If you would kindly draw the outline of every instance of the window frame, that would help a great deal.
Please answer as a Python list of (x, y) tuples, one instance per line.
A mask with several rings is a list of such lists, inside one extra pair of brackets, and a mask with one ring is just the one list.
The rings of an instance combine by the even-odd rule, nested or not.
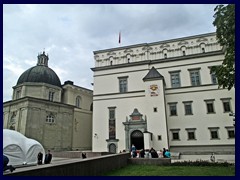
[(116, 107), (108, 107), (109, 115), (108, 120), (109, 118), (108, 122), (109, 126), (108, 129), (109, 139), (116, 139)]
[(128, 76), (123, 76), (125, 77), (118, 77), (119, 83), (119, 93), (124, 93), (128, 92)]
[[(183, 101), (184, 107), (185, 116), (186, 115), (193, 115), (193, 110), (192, 105), (193, 101)], [(190, 111), (192, 112), (188, 113), (187, 114), (187, 109), (186, 106), (190, 106)]]
[(81, 96), (77, 96), (75, 101), (75, 105), (76, 107), (81, 108), (81, 100), (82, 100)]
[[(169, 72), (170, 74), (171, 87), (174, 88), (176, 88), (181, 87), (181, 83), (180, 72), (182, 71), (178, 70), (180, 71), (171, 71)], [(178, 83), (179, 84), (176, 83), (177, 81)]]
[[(219, 127), (210, 127), (208, 128), (210, 132), (210, 140), (219, 140), (220, 139), (219, 134)], [(216, 136), (218, 137), (213, 137), (214, 134), (212, 133), (216, 132)]]
[[(168, 103), (169, 107), (169, 115), (172, 116), (178, 116), (177, 109), (177, 102), (170, 102), (172, 103)], [(172, 110), (171, 107), (175, 107), (175, 110), (176, 114), (172, 114)]]
[(49, 94), (48, 99), (50, 101), (54, 101), (54, 96), (55, 92), (53, 91), (49, 91), (49, 92), (48, 96)]
[[(232, 98), (221, 98), (220, 100), (222, 101), (223, 107), (223, 113), (228, 113), (232, 112), (231, 101), (230, 103), (231, 99)], [(229, 110), (224, 109), (226, 108), (224, 104), (227, 103), (228, 103), (229, 109)]]
[[(172, 133), (172, 141), (180, 141), (180, 133), (179, 132), (180, 132), (180, 129), (170, 129), (171, 133)], [(177, 135), (177, 138), (175, 138), (175, 135)], [(176, 134), (174, 135), (174, 134)]]
[(51, 113), (47, 115), (46, 118), (46, 123), (51, 124), (55, 123), (55, 116)]
[[(187, 132), (188, 140), (196, 140), (196, 135), (195, 131), (196, 133), (196, 128), (185, 128), (185, 129)], [(190, 138), (190, 137), (189, 133), (193, 133), (193, 138)]]
[[(215, 113), (215, 108), (214, 103), (215, 99), (206, 99), (208, 100), (203, 100), (205, 101), (207, 114), (215, 114), (216, 112)], [(211, 104), (212, 106), (212, 110), (214, 111), (210, 112), (208, 107), (210, 107), (207, 105)]]
[[(227, 131), (228, 139), (235, 139), (235, 129), (233, 126), (227, 126), (225, 127)], [(232, 132), (233, 130), (234, 136), (232, 137), (231, 138), (230, 132)]]
[[(202, 68), (197, 68), (193, 69), (188, 69), (190, 77), (191, 85), (192, 86), (200, 86), (201, 84), (201, 80), (200, 69)], [(198, 77), (198, 82), (197, 80)], [(197, 76), (196, 74), (197, 72)]]

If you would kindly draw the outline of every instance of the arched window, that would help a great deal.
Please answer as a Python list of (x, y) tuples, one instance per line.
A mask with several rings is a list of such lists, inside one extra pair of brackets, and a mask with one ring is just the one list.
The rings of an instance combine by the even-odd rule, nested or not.
[(109, 152), (112, 153), (116, 153), (116, 145), (112, 143), (109, 145)]
[(81, 97), (79, 96), (76, 97), (76, 102), (75, 103), (76, 107), (80, 108), (81, 106)]
[(201, 49), (201, 52), (204, 53), (205, 53), (205, 49), (206, 51), (205, 47), (205, 43), (201, 43), (200, 45)]

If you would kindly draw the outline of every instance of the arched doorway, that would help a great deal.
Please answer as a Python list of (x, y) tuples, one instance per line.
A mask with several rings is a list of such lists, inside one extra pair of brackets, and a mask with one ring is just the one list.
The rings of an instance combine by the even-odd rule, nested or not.
[(141, 131), (137, 130), (136, 130), (132, 132), (131, 135), (131, 144), (134, 144), (137, 150), (144, 149), (144, 142), (143, 133)]
[(112, 153), (116, 153), (116, 145), (112, 143), (109, 145), (109, 152)]

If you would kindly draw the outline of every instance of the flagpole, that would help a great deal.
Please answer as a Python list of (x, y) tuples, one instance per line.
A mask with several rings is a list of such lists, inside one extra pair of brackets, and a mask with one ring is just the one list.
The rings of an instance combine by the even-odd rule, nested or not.
[(119, 33), (119, 40), (118, 43), (119, 41), (119, 46), (121, 46), (121, 30)]

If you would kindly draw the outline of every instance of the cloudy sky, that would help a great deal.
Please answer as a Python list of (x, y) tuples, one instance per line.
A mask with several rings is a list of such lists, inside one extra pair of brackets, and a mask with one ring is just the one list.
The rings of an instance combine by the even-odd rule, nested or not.
[[(187, 5), (181, 4), (175, 5), (157, 4), (141, 5), (135, 4), (129, 5), (120, 5), (100, 4), (96, 5), (86, 4), (79, 4), (75, 5), (71, 4), (55, 5), (48, 4), (44, 5), (32, 4), (31, 5), (23, 4), (19, 5), (5, 4), (3, 7), (3, 101), (11, 100), (12, 92), (12, 87), (15, 86), (19, 77), (23, 72), (31, 67), (36, 65), (37, 61), (37, 55), (44, 50), (49, 56), (49, 67), (53, 69), (58, 75), (62, 84), (68, 80), (73, 81), (75, 85), (81, 86), (86, 88), (93, 89), (91, 85), (93, 81), (93, 72), (89, 69), (94, 67), (93, 51), (135, 44), (159, 41), (193, 35), (214, 32), (216, 28), (212, 25), (215, 4), (197, 4)], [(121, 33), (121, 44), (118, 43), (119, 30)]]

